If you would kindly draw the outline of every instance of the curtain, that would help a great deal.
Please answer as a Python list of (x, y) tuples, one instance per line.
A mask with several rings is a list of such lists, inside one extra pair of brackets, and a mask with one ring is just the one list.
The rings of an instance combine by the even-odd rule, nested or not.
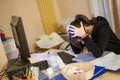
[(43, 25), (45, 33), (48, 34), (52, 33), (53, 32), (57, 32), (57, 27), (58, 29), (57, 25), (58, 27), (56, 17), (54, 9), (52, 0), (37, 0), (40, 13), (42, 20)]

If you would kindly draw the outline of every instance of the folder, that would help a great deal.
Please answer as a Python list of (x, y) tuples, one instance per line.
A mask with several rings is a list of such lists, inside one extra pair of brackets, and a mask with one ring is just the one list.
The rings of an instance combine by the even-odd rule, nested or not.
[(89, 80), (93, 80), (98, 77), (104, 74), (105, 72), (105, 67), (97, 66), (95, 64), (94, 76)]
[(120, 68), (116, 70), (116, 72), (120, 72)]
[(73, 62), (88, 62), (93, 60), (96, 59), (91, 52), (87, 52), (89, 53), (83, 53), (78, 55), (77, 57), (73, 58), (72, 59)]

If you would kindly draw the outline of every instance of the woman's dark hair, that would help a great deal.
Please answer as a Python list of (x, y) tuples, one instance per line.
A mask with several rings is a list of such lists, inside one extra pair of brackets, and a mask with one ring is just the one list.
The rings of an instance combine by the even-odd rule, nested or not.
[(90, 20), (85, 16), (81, 14), (77, 14), (75, 17), (75, 19), (72, 23), (71, 21), (71, 25), (78, 27), (81, 27), (80, 23), (82, 20), (83, 26), (86, 26), (93, 25), (95, 21), (95, 18), (93, 18)]
[[(87, 26), (86, 27), (90, 25), (94, 25), (95, 19), (96, 18), (93, 18), (90, 20), (85, 16), (81, 14), (79, 14), (75, 16), (75, 20), (71, 22), (70, 26), (71, 25), (72, 25), (78, 28), (81, 27), (80, 23), (82, 20), (83, 26)], [(77, 37), (72, 38), (71, 35), (73, 34), (70, 34), (71, 42), (72, 44), (81, 50), (82, 50), (84, 46), (84, 44), (80, 43), (77, 39), (79, 38), (80, 39), (82, 38), (75, 36)]]

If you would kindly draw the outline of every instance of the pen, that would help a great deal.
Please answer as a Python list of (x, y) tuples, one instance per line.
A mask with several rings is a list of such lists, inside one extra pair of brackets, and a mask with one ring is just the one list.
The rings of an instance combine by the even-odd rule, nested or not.
[(29, 69), (27, 75), (28, 78), (31, 78), (32, 76), (32, 71), (33, 70)]

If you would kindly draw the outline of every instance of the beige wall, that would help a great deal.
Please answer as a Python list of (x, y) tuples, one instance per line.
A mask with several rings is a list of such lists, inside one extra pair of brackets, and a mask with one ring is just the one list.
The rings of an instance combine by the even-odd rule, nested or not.
[(110, 11), (112, 22), (113, 26), (112, 24), (113, 28), (113, 29), (116, 35), (120, 38), (120, 0), (109, 0)]
[(90, 19), (91, 17), (91, 13), (90, 9), (89, 0), (53, 0), (54, 2), (55, 9), (58, 21), (62, 19), (69, 18), (74, 18), (76, 14), (83, 14), (89, 17)]
[(113, 2), (112, 1), (114, 0), (108, 0), (110, 12), (111, 20), (112, 24), (111, 22), (113, 28), (112, 28), (115, 33), (115, 24), (114, 20), (113, 7)]
[(117, 5), (118, 17), (117, 15), (118, 18), (118, 22), (117, 20), (118, 24), (117, 22), (118, 25), (116, 27), (117, 34), (120, 39), (120, 0), (118, 0), (116, 1)]
[(120, 0), (117, 0), (117, 6), (119, 17), (119, 25), (120, 23)]
[(34, 47), (33, 47), (37, 37), (44, 33), (43, 26), (41, 22), (41, 19), (37, 4), (36, 0), (0, 0), (0, 26), (2, 26), (2, 28), (4, 31), (7, 37), (8, 35), (9, 37), (12, 36), (11, 28), (10, 26), (10, 22), (11, 16), (15, 15), (17, 16), (21, 16), (23, 20), (23, 25), (24, 25), (27, 38), (29, 46), (29, 47), (32, 53)]
[(76, 14), (83, 14), (90, 18), (92, 17), (90, 7), (89, 0), (53, 0), (54, 8), (56, 13), (58, 25), (59, 26), (59, 30), (63, 32), (66, 32), (65, 28), (74, 18)]

